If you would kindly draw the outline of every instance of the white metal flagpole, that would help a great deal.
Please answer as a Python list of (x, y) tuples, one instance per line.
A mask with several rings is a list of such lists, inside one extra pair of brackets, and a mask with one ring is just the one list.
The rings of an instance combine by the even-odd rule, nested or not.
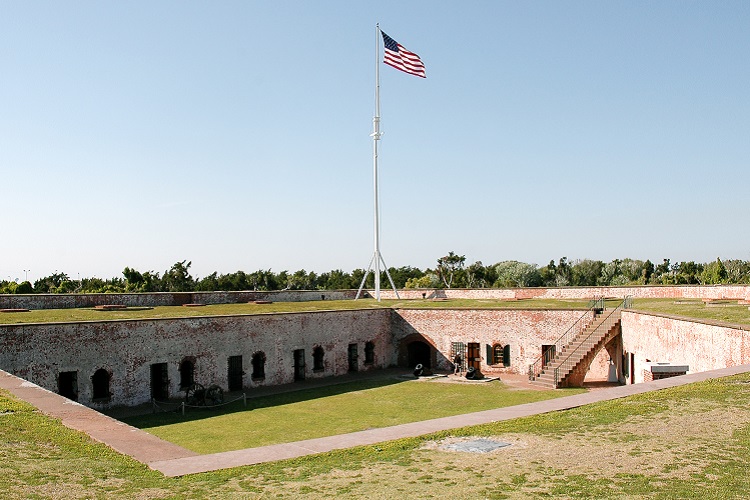
[(373, 118), (373, 132), (370, 137), (373, 137), (373, 173), (374, 195), (374, 254), (369, 266), (364, 275), (355, 299), (359, 298), (364, 287), (365, 281), (371, 269), (374, 273), (374, 288), (376, 301), (380, 301), (380, 280), (381, 264), (382, 264), (388, 278), (397, 298), (400, 298), (381, 253), (380, 248), (379, 201), (378, 182), (378, 142), (382, 134), (380, 131), (380, 94), (379, 71), (379, 51), (381, 34), (379, 24), (376, 27), (375, 92), (375, 114)]

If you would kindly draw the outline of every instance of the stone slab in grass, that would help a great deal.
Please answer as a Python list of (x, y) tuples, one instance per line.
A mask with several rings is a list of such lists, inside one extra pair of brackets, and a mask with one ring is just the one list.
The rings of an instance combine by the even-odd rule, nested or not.
[(127, 309), (127, 305), (117, 304), (104, 304), (102, 305), (97, 305), (93, 308), (96, 310), (102, 310), (106, 311), (111, 310), (120, 310)]
[(440, 445), (440, 449), (452, 451), (471, 453), (489, 453), (496, 450), (510, 446), (512, 444), (485, 438), (477, 438)]
[(24, 312), (30, 312), (30, 310), (29, 309), (15, 308), (11, 308), (9, 309), (0, 309), (0, 313), (5, 313)]

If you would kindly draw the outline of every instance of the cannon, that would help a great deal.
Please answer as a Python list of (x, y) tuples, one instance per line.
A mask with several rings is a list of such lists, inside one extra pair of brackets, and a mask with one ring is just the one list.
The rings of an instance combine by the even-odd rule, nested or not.
[(479, 380), (484, 378), (484, 375), (481, 373), (482, 372), (474, 367), (469, 367), (466, 373), (465, 378), (471, 380)]
[(193, 406), (214, 406), (223, 403), (224, 397), (222, 388), (217, 385), (211, 385), (206, 388), (202, 385), (198, 383), (193, 383), (186, 389), (185, 404)]

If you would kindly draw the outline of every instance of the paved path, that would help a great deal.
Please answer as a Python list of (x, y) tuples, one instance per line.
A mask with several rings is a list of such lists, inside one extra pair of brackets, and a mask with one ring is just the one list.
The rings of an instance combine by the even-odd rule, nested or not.
[(119, 452), (130, 456), (143, 463), (166, 461), (178, 458), (184, 458), (197, 455), (196, 453), (158, 438), (145, 432), (102, 414), (97, 411), (42, 388), (32, 383), (0, 370), (0, 388), (5, 389), (19, 398), (30, 403), (44, 413), (60, 420), (65, 426), (89, 434), (94, 440), (102, 442)]
[[(750, 372), (750, 364), (722, 369), (692, 374), (639, 384), (619, 386), (551, 400), (448, 417), (340, 435), (269, 446), (205, 455), (199, 455), (135, 429), (76, 403), (56, 401), (64, 398), (0, 371), (0, 386), (37, 406), (42, 411), (63, 420), (63, 424), (88, 433), (93, 437), (171, 477), (280, 460), (409, 437), (413, 437), (440, 431), (569, 409), (596, 402), (611, 400), (709, 379)], [(81, 418), (73, 416), (78, 410), (87, 416)], [(37, 391), (43, 391), (46, 395), (40, 396)], [(9, 382), (11, 378), (21, 382)]]

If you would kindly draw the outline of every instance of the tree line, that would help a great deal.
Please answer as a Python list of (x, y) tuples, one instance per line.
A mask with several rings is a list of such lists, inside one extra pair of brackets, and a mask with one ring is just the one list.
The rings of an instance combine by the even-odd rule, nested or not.
[[(465, 256), (451, 252), (438, 259), (434, 268), (421, 269), (409, 266), (387, 269), (397, 288), (499, 288), (522, 287), (599, 286), (709, 284), (750, 284), (750, 261), (717, 259), (713, 262), (699, 263), (693, 261), (672, 263), (668, 258), (659, 264), (630, 258), (616, 259), (606, 263), (599, 260), (584, 259), (569, 261), (566, 256), (542, 266), (511, 260), (485, 266), (480, 260), (467, 266)], [(190, 275), (191, 262), (186, 260), (176, 263), (162, 274), (152, 271), (142, 272), (126, 266), (121, 276), (109, 279), (92, 278), (72, 279), (63, 272), (56, 272), (33, 282), (0, 281), (0, 294), (58, 293), (114, 293), (155, 292), (312, 290), (357, 289), (365, 276), (364, 268), (346, 272), (339, 269), (319, 274), (302, 270), (294, 272), (284, 271), (259, 270), (249, 273), (242, 271), (226, 274), (213, 273), (199, 279)], [(374, 273), (369, 273), (365, 282), (366, 289), (374, 286)], [(390, 285), (386, 273), (381, 272), (381, 282), (386, 288)]]

